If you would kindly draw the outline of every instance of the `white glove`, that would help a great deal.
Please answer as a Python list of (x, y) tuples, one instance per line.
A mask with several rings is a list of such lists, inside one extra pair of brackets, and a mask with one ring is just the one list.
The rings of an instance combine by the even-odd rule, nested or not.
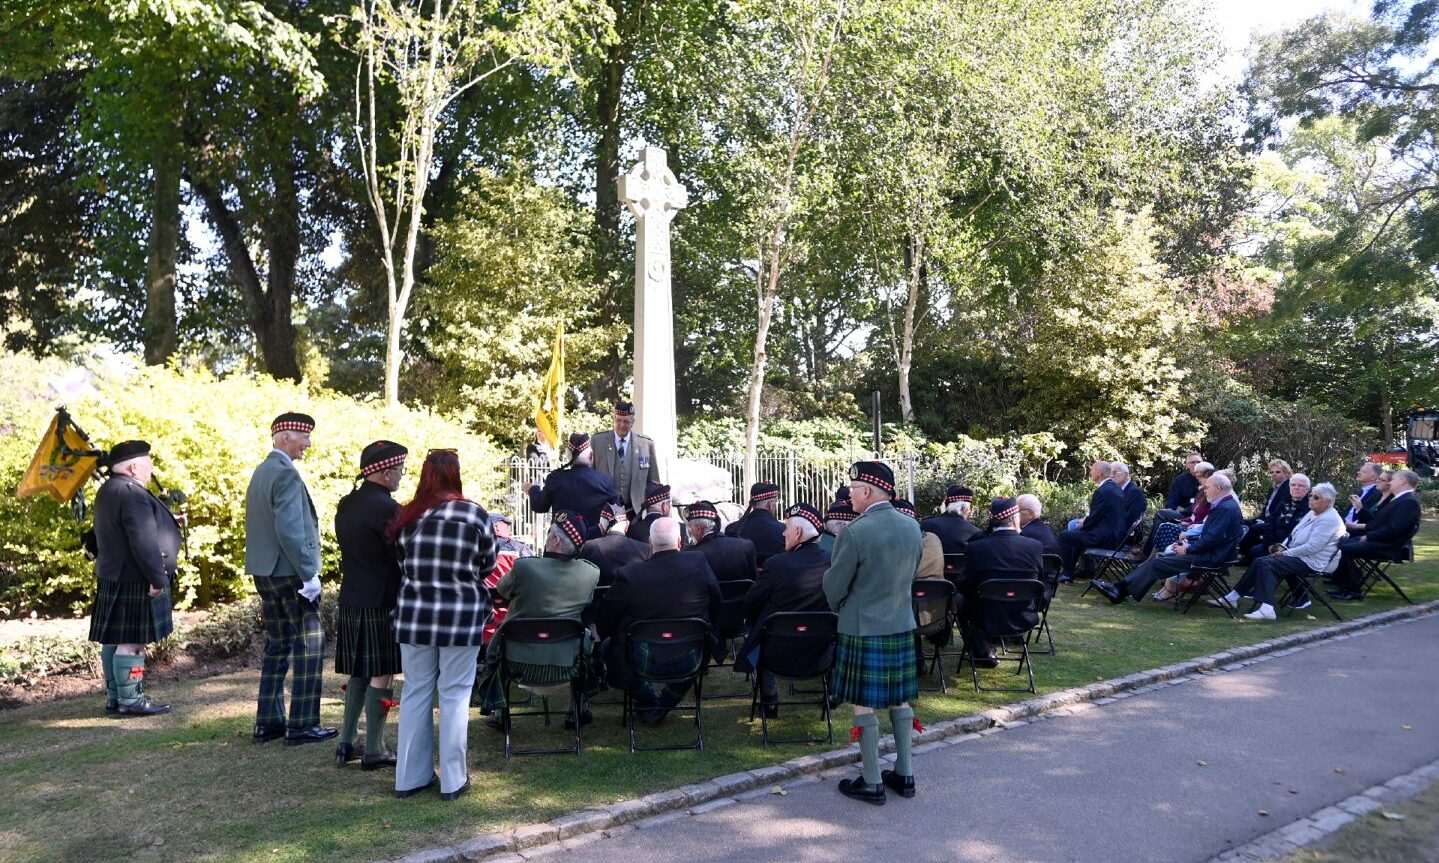
[(321, 594), (321, 583), (317, 574), (303, 583), (298, 592), (305, 599), (312, 602), (318, 601)]

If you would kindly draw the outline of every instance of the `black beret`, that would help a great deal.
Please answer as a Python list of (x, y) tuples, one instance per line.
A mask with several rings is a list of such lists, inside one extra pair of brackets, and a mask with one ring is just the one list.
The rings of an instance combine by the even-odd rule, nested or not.
[(778, 498), (780, 493), (778, 487), (772, 483), (764, 482), (758, 482), (751, 485), (750, 496), (750, 500), (751, 504), (759, 502)]
[(720, 517), (717, 509), (712, 502), (705, 500), (701, 500), (695, 502), (688, 507), (686, 511), (687, 519), (701, 518), (719, 521)]
[(634, 407), (632, 403), (623, 401), (615, 402), (613, 413), (624, 416), (634, 416)]
[(849, 480), (863, 482), (877, 488), (892, 496), (895, 494), (894, 476), (891, 468), (885, 463), (878, 461), (861, 461), (853, 464), (849, 470)]
[(110, 449), (107, 463), (112, 466), (151, 453), (151, 446), (148, 442), (141, 440), (129, 440), (118, 443)]
[(560, 511), (553, 514), (553, 526), (559, 527), (577, 548), (583, 546), (587, 527), (583, 518), (580, 514), (568, 511)]
[(397, 443), (386, 440), (378, 440), (366, 446), (362, 451), (360, 458), (360, 470), (361, 476), (366, 477), (402, 465), (408, 453), (407, 448)]
[(825, 521), (852, 521), (858, 517), (848, 499), (836, 501), (830, 505), (825, 515)]
[(316, 424), (314, 418), (306, 414), (294, 412), (287, 412), (278, 416), (272, 421), (271, 430), (272, 435), (282, 431), (293, 431), (309, 433), (315, 428)]
[(917, 512), (913, 504), (907, 500), (895, 498), (892, 503), (895, 509), (917, 520)]
[(591, 447), (590, 435), (584, 433), (573, 433), (568, 437), (567, 447), (570, 452), (574, 454), (578, 454)]
[(848, 484), (842, 482), (836, 491), (835, 498), (839, 501), (850, 501), (850, 490)]
[(1003, 522), (1015, 516), (1019, 512), (1016, 500), (1010, 497), (993, 498), (990, 505), (990, 512), (991, 522)]
[(646, 493), (644, 504), (646, 507), (655, 505), (670, 500), (671, 487), (666, 484), (651, 482), (646, 484)]
[(785, 513), (786, 519), (793, 518), (800, 518), (807, 521), (820, 531), (824, 530), (823, 518), (816, 508), (808, 504), (801, 503), (791, 506)]
[(973, 491), (967, 487), (962, 485), (950, 485), (947, 490), (944, 501), (945, 505), (955, 502), (969, 502), (973, 500)]

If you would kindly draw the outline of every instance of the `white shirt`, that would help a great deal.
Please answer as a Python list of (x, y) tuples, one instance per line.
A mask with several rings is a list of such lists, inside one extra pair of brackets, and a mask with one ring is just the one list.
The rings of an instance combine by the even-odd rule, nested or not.
[[(1343, 520), (1346, 521), (1354, 521), (1357, 517), (1360, 508), (1352, 506)], [(1370, 484), (1362, 487), (1359, 496), (1361, 499), (1368, 494), (1371, 489), (1375, 488), (1375, 484)]]

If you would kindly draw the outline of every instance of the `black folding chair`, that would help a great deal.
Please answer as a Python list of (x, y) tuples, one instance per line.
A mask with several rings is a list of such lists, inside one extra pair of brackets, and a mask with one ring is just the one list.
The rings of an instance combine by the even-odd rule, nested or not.
[(943, 555), (943, 570), (945, 579), (949, 580), (958, 589), (960, 581), (964, 574), (966, 555), (965, 551), (955, 553), (947, 553)]
[[(763, 744), (818, 743), (832, 744), (834, 738), (830, 702), (832, 686), (832, 673), (837, 651), (837, 614), (830, 612), (784, 612), (774, 614), (765, 620), (759, 636), (759, 656), (754, 676), (750, 717), (752, 722), (758, 712), (761, 719)], [(796, 739), (771, 739), (768, 734), (768, 718), (761, 708), (761, 686), (764, 673), (789, 681), (817, 679), (821, 682), (822, 712), (828, 730), (824, 737), (807, 737)], [(774, 701), (773, 706), (813, 706), (813, 700)]]
[[(1289, 615), (1295, 611), (1294, 603), (1305, 597), (1311, 600), (1320, 602), (1338, 620), (1342, 621), (1343, 617), (1325, 595), (1323, 580), (1329, 575), (1322, 571), (1315, 571), (1306, 567), (1305, 571), (1284, 580), (1284, 592), (1277, 595), (1276, 604), (1277, 613)], [(1330, 557), (1330, 561), (1340, 553), (1337, 546)]]
[(1050, 656), (1057, 654), (1047, 617), (1049, 609), (1055, 595), (1057, 596), (1058, 576), (1062, 569), (1062, 559), (1060, 555), (1052, 554), (1043, 554), (1043, 572), (1041, 581), (1044, 585), (1045, 591), (1040, 612), (1040, 623), (1038, 628), (1032, 632), (1035, 645), (1041, 635), (1046, 638), (1048, 647), (1042, 653)]
[[(712, 623), (712, 628), (724, 641), (727, 647), (733, 647), (732, 642), (743, 637), (746, 632), (745, 607), (744, 599), (754, 584), (754, 580), (740, 579), (719, 582), (721, 594), (721, 605), (718, 617)], [(721, 667), (734, 664), (732, 656), (715, 657), (715, 665)], [(727, 651), (732, 654), (733, 650)]]
[[(631, 752), (691, 749), (703, 750), (702, 706), (704, 677), (711, 658), (711, 625), (701, 618), (675, 618), (632, 622), (625, 633), (624, 652), (631, 681), (624, 694), (623, 711), (628, 730)], [(692, 684), (694, 689), (694, 719), (696, 738), (693, 744), (641, 747), (637, 745), (636, 725), (635, 688), (642, 683), (665, 685)]]
[[(954, 584), (946, 579), (922, 579), (912, 582), (912, 603), (916, 626), (914, 633), (915, 648), (919, 661), (919, 673), (922, 677), (933, 671), (938, 673), (938, 691), (942, 693), (947, 691), (942, 659), (942, 646), (952, 638)], [(928, 647), (934, 647), (931, 654)]]
[[(1191, 566), (1186, 575), (1179, 583), (1179, 594), (1173, 602), (1177, 613), (1186, 613), (1200, 601), (1209, 598), (1221, 600), (1231, 592), (1232, 588), (1228, 580), (1229, 568), (1240, 563), (1236, 558), (1221, 564)], [(1230, 618), (1234, 618), (1234, 609), (1228, 604), (1223, 602), (1217, 604)]]
[[(500, 719), (504, 735), (504, 756), (507, 760), (513, 755), (561, 754), (567, 753), (581, 754), (581, 697), (584, 687), (584, 663), (579, 661), (586, 629), (579, 620), (570, 618), (526, 618), (506, 621), (501, 632), (501, 644), (499, 674), (505, 694), (505, 703), (501, 710)], [(511, 663), (510, 650), (517, 645), (573, 646), (573, 662), (567, 666), (544, 666), (570, 673), (567, 681), (525, 679), (516, 673)], [(513, 719), (528, 717), (540, 717), (546, 727), (550, 726), (550, 716), (569, 716), (574, 724), (574, 737), (572, 746), (560, 748), (515, 749), (511, 739)], [(539, 689), (541, 707), (537, 710), (513, 711), (511, 704), (511, 686), (516, 684)], [(551, 710), (545, 689), (563, 684), (569, 689), (569, 702), (565, 710)]]
[(1352, 559), (1360, 574), (1360, 579), (1357, 591), (1366, 599), (1370, 591), (1382, 581), (1387, 584), (1408, 604), (1414, 603), (1388, 573), (1389, 569), (1394, 563), (1406, 563), (1414, 560), (1412, 543), (1402, 549), (1398, 557), (1385, 559), (1376, 559), (1356, 557)]
[[(1109, 549), (1091, 548), (1084, 550), (1083, 559), (1091, 572), (1090, 581), (1080, 596), (1085, 596), (1093, 587), (1093, 579), (1099, 579), (1114, 582), (1122, 579), (1130, 573), (1140, 561), (1134, 559), (1134, 551), (1144, 547), (1146, 517), (1142, 516), (1133, 523), (1116, 546)], [(1138, 542), (1130, 542), (1137, 533)], [(1150, 525), (1151, 532), (1155, 525)]]
[[(996, 662), (1016, 661), (1015, 675), (1028, 670), (1029, 687), (985, 687), (981, 685), (978, 667), (967, 643), (963, 645), (957, 671), (962, 670), (966, 661), (970, 664), (975, 691), (1022, 692), (1035, 693), (1035, 680), (1028, 643), (1040, 625), (1039, 611), (1044, 601), (1044, 584), (1037, 579), (994, 579), (980, 583), (974, 598), (982, 606), (981, 613), (974, 616), (980, 623), (987, 638), (992, 641), (1015, 640), (1020, 644), (1019, 656), (995, 655)], [(985, 606), (1006, 608), (1011, 612), (1006, 615), (987, 615), (982, 611)], [(1026, 614), (1035, 614), (1036, 623), (1022, 627), (1018, 621)], [(995, 621), (1002, 619), (1012, 621), (1012, 625), (1004, 625)]]

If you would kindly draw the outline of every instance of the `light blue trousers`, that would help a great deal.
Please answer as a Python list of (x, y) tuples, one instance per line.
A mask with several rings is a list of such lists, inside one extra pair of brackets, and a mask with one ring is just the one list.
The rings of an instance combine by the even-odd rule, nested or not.
[(429, 783), (434, 770), (434, 710), (437, 692), (439, 705), (439, 761), (440, 791), (447, 792), (458, 790), (467, 780), (467, 741), (471, 690), (475, 677), (479, 646), (447, 647), (400, 644), (404, 683), (399, 708), (396, 783), (396, 790), (409, 790)]

